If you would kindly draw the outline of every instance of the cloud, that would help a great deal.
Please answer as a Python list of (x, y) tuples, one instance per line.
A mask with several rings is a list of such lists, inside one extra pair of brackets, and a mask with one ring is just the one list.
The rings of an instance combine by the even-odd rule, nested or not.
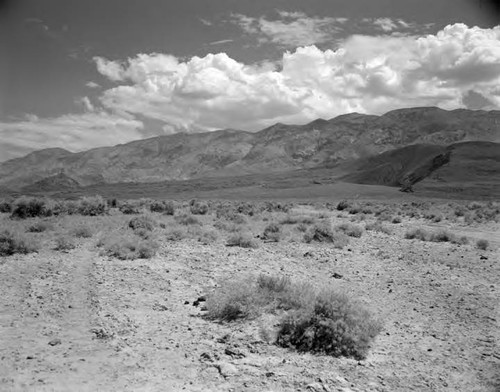
[(202, 18), (198, 18), (201, 23), (206, 26), (212, 26), (213, 24), (213, 23), (207, 20)]
[(228, 43), (230, 43), (234, 41), (233, 39), (223, 39), (225, 40), (214, 41), (209, 43), (209, 45), (218, 45)]
[(85, 84), (86, 86), (87, 87), (93, 89), (101, 87), (99, 84), (93, 81), (90, 81)]
[(54, 118), (40, 118), (30, 114), (24, 119), (14, 122), (0, 122), (0, 139), (4, 141), (0, 146), (0, 161), (20, 156), (34, 150), (51, 147), (58, 147), (73, 151), (80, 151), (101, 146), (114, 145), (118, 143), (124, 143), (141, 138), (142, 122), (138, 121), (129, 115), (121, 115), (95, 111), (82, 114), (70, 114)]
[(439, 106), (450, 109), (463, 106), (462, 96), (472, 89), (495, 107), (500, 107), (500, 26), (490, 29), (470, 28), (462, 23), (448, 26), (434, 35), (418, 36), (379, 36), (353, 35), (341, 42), (336, 50), (322, 50), (314, 46), (305, 46), (284, 53), (279, 68), (271, 65), (246, 65), (231, 58), (224, 53), (212, 54), (181, 61), (173, 56), (164, 54), (141, 54), (124, 62), (97, 58), (96, 63), (99, 71), (111, 80), (121, 82), (117, 87), (104, 91), (100, 98), (102, 105), (108, 109), (141, 115), (165, 122), (178, 130), (199, 131), (231, 127), (252, 130), (256, 130), (276, 122), (300, 123), (319, 117), (328, 118), (348, 112), (381, 113), (397, 108), (413, 106)]
[(239, 14), (232, 14), (231, 22), (239, 26), (248, 34), (256, 37), (260, 43), (270, 42), (276, 44), (286, 47), (306, 46), (307, 45), (318, 44), (333, 41), (335, 33), (339, 31), (338, 26), (343, 24), (348, 20), (345, 18), (321, 17), (310, 17), (301, 12), (295, 12), (277, 11), (280, 19), (276, 20), (269, 20), (263, 17), (258, 18), (254, 18)]

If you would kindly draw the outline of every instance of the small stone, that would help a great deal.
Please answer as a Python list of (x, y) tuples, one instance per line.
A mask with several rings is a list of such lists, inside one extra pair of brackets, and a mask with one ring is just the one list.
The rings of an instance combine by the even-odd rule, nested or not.
[(335, 272), (335, 273), (332, 274), (332, 277), (336, 279), (342, 279), (343, 277), (343, 275), (339, 274)]
[(218, 369), (220, 374), (225, 378), (236, 375), (238, 372), (237, 368), (233, 365), (229, 363), (225, 362), (220, 362), (217, 366)]
[(35, 358), (34, 357), (30, 355), (29, 354), (26, 358), (27, 360), (31, 360)]
[(308, 384), (306, 387), (307, 390), (310, 390), (316, 392), (323, 392), (323, 388), (322, 384), (321, 384), (317, 382), (313, 382), (315, 383)]
[(48, 342), (50, 343), (47, 343), (51, 346), (53, 346), (60, 345), (62, 343), (61, 340), (62, 339), (54, 339)]

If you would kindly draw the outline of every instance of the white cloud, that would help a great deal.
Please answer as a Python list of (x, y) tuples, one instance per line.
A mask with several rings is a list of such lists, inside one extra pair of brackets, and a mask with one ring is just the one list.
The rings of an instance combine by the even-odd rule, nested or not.
[(43, 119), (29, 114), (24, 120), (13, 122), (0, 122), (0, 139), (7, 142), (0, 145), (0, 161), (19, 156), (34, 150), (51, 147), (58, 147), (73, 151), (80, 151), (101, 146), (114, 145), (127, 142), (141, 138), (142, 123), (129, 115), (120, 115), (103, 112), (91, 112), (83, 114), (70, 114), (59, 117)]
[(260, 43), (270, 42), (287, 47), (292, 47), (309, 45), (323, 43), (332, 41), (335, 37), (335, 33), (339, 31), (339, 25), (343, 24), (348, 20), (345, 18), (321, 17), (310, 17), (303, 13), (299, 12), (295, 12), (277, 11), (281, 19), (277, 20), (269, 20), (263, 17), (258, 18), (254, 18), (239, 14), (232, 14), (232, 22), (240, 26), (247, 34), (254, 35)]
[(223, 39), (225, 40), (214, 41), (209, 43), (209, 45), (218, 45), (222, 44), (229, 43), (233, 42), (235, 40), (229, 39)]
[(469, 28), (461, 23), (446, 27), (435, 35), (421, 36), (376, 36), (354, 35), (343, 41), (337, 50), (321, 50), (314, 46), (300, 47), (283, 55), (280, 70), (270, 65), (245, 65), (222, 53), (192, 58), (183, 62), (172, 56), (162, 54), (140, 55), (123, 63), (101, 59), (96, 60), (99, 70), (112, 80), (120, 80), (125, 83), (104, 92), (100, 101), (105, 107), (160, 120), (178, 129), (193, 131), (218, 129), (227, 127), (256, 130), (276, 122), (300, 123), (320, 117), (327, 118), (348, 112), (381, 113), (397, 108), (413, 106), (439, 106), (450, 109), (463, 106), (462, 97), (473, 89), (496, 107), (500, 107), (500, 26), (491, 29)]
[(383, 31), (388, 32), (392, 31), (396, 29), (397, 29), (398, 25), (396, 22), (389, 18), (379, 18), (372, 21), (375, 25), (380, 27)]
[(90, 81), (85, 84), (86, 86), (87, 87), (93, 89), (101, 87), (99, 84), (93, 81)]

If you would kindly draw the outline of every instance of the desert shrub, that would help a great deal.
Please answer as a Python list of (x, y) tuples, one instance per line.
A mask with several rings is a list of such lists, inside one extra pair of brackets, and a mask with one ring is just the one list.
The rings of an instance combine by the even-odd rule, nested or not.
[(208, 244), (216, 242), (218, 240), (219, 236), (218, 232), (215, 230), (209, 229), (201, 231), (202, 232), (198, 234), (198, 241), (203, 243), (204, 244)]
[(93, 235), (93, 231), (91, 227), (87, 225), (81, 225), (77, 226), (72, 229), (72, 233), (75, 237), (80, 238), (91, 238)]
[(165, 237), (167, 240), (172, 241), (180, 241), (188, 237), (188, 233), (187, 233), (186, 229), (180, 228), (171, 228), (166, 232)]
[(239, 319), (254, 318), (265, 312), (274, 313), (279, 309), (285, 310), (280, 323), (276, 343), (283, 347), (291, 347), (304, 352), (318, 352), (336, 356), (347, 356), (359, 359), (365, 358), (371, 343), (381, 329), (380, 323), (373, 319), (372, 315), (357, 302), (331, 289), (318, 291), (310, 284), (292, 282), (288, 277), (260, 275), (257, 279), (244, 278), (223, 282), (214, 292), (209, 295), (206, 302), (208, 319), (232, 322)]
[(274, 223), (271, 223), (266, 226), (262, 235), (262, 239), (269, 241), (279, 242), (281, 234), (281, 228), (278, 224)]
[(476, 243), (476, 247), (481, 250), (487, 250), (489, 247), (489, 242), (487, 240), (483, 239), (479, 239)]
[(149, 206), (150, 211), (153, 212), (162, 213), (165, 215), (174, 215), (175, 211), (174, 205), (173, 202), (169, 201), (170, 202), (162, 201), (152, 201), (150, 205)]
[(360, 205), (358, 204), (354, 204), (348, 208), (348, 213), (354, 215), (360, 213), (362, 209)]
[(7, 256), (19, 253), (20, 254), (26, 254), (38, 251), (38, 245), (30, 238), (28, 238), (23, 235), (19, 233), (13, 232), (9, 230), (3, 230), (0, 234), (0, 256)]
[(342, 211), (347, 209), (350, 208), (351, 204), (346, 200), (342, 200), (337, 204), (336, 208), (338, 211)]
[(341, 232), (334, 232), (329, 224), (317, 224), (312, 227), (308, 229), (304, 235), (304, 240), (307, 244), (313, 241), (320, 242), (333, 243), (334, 247), (340, 249), (346, 246), (349, 242), (348, 236)]
[(148, 259), (153, 257), (159, 249), (158, 243), (151, 239), (144, 239), (134, 235), (126, 236), (119, 236), (115, 235), (100, 240), (98, 246), (103, 247), (103, 254), (123, 260), (144, 259)]
[(137, 217), (135, 217), (130, 220), (128, 224), (128, 227), (134, 230), (139, 230), (152, 231), (156, 225), (156, 223), (151, 217), (143, 215)]
[(432, 222), (437, 223), (442, 221), (443, 217), (441, 214), (439, 214), (435, 215), (432, 219)]
[(331, 290), (324, 290), (317, 295), (312, 306), (308, 308), (303, 308), (291, 313), (281, 322), (276, 343), (283, 347), (292, 347), (302, 352), (323, 353), (337, 357), (342, 356), (364, 359), (368, 352), (371, 342), (381, 330), (381, 325), (373, 319), (370, 313), (361, 306), (344, 295)]
[(108, 208), (117, 208), (118, 206), (118, 200), (115, 198), (108, 198), (106, 201)]
[(421, 228), (413, 228), (408, 230), (405, 234), (405, 238), (408, 239), (418, 239), (424, 241), (429, 241), (430, 239), (430, 235), (428, 232)]
[(185, 225), (201, 225), (201, 222), (195, 217), (191, 215), (187, 214), (182, 214), (174, 217), (175, 221), (180, 224)]
[(194, 203), (190, 205), (190, 210), (191, 214), (196, 215), (204, 215), (208, 213), (209, 208), (207, 204), (202, 202), (194, 202)]
[(467, 245), (469, 243), (469, 239), (465, 236), (460, 236), (462, 237), (454, 237), (451, 242), (457, 244), (463, 245)]
[(64, 214), (69, 215), (73, 215), (78, 213), (79, 206), (79, 202), (75, 200), (58, 200), (54, 203), (53, 207), (53, 211), (54, 215), (62, 215)]
[(268, 202), (265, 202), (262, 208), (262, 211), (273, 212), (280, 212), (287, 213), (294, 207), (293, 203), (288, 203), (284, 204), (280, 203), (267, 201)]
[(402, 221), (401, 217), (397, 216), (393, 217), (391, 222), (394, 224), (400, 224)]
[(288, 215), (279, 222), (282, 224), (310, 224), (308, 225), (315, 223), (316, 220), (315, 217), (309, 215), (299, 214), (286, 214)]
[(393, 218), (391, 213), (386, 211), (379, 211), (375, 213), (375, 216), (377, 216), (377, 220), (381, 221), (381, 222), (385, 221), (389, 222), (392, 221)]
[(461, 217), (465, 215), (467, 211), (465, 207), (463, 206), (458, 206), (454, 211), (454, 212), (457, 217)]
[(27, 228), (27, 232), (34, 233), (39, 233), (44, 232), (48, 230), (52, 230), (54, 226), (50, 223), (45, 221), (39, 221), (34, 223)]
[(125, 203), (120, 205), (119, 210), (122, 213), (126, 215), (131, 215), (138, 214), (141, 212), (140, 211), (139, 207), (130, 203)]
[(76, 246), (72, 239), (69, 237), (62, 235), (55, 238), (55, 248), (53, 249), (60, 251), (68, 251), (74, 249)]
[(450, 242), (455, 241), (455, 236), (451, 233), (445, 230), (441, 230), (439, 231), (431, 234), (430, 239), (430, 241), (435, 242)]
[(16, 200), (15, 200), (11, 215), (12, 218), (21, 219), (36, 217), (44, 217), (51, 216), (53, 212), (47, 204), (47, 200), (42, 198), (22, 197)]
[(296, 228), (299, 232), (306, 232), (308, 230), (309, 226), (309, 225), (302, 223), (301, 223), (297, 225)]
[(258, 248), (258, 244), (257, 242), (249, 233), (237, 232), (238, 233), (233, 233), (227, 240), (226, 245), (229, 246), (238, 246), (244, 248)]
[(12, 203), (6, 200), (0, 200), (0, 213), (11, 213), (12, 211)]
[(249, 203), (239, 203), (236, 207), (236, 209), (235, 209), (237, 213), (249, 216), (253, 216), (255, 213), (255, 208), (253, 204)]
[(365, 230), (370, 231), (374, 231), (379, 232), (390, 235), (392, 232), (390, 228), (386, 226), (381, 222), (379, 221), (374, 221), (376, 222), (369, 223), (365, 225)]
[(78, 213), (85, 216), (94, 216), (103, 215), (107, 213), (108, 209), (107, 203), (105, 199), (98, 195), (96, 196), (84, 197), (79, 200)]
[(341, 224), (336, 226), (336, 230), (338, 230), (342, 232), (351, 237), (359, 238), (362, 236), (363, 232), (363, 228), (360, 226), (353, 224), (347, 223), (343, 223)]

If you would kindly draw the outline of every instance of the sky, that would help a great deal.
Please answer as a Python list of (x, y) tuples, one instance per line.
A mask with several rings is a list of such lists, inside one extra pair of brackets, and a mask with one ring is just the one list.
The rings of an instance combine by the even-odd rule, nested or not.
[(437, 106), (448, 110), (458, 108), (500, 110), (500, 2), (484, 0), (96, 0), (0, 0), (0, 161), (22, 156), (34, 150), (57, 147), (75, 152), (97, 147), (121, 144), (138, 139), (181, 132), (202, 132), (228, 128), (256, 131), (276, 123), (303, 124), (318, 118), (328, 119), (350, 112), (377, 114), (404, 107)]

